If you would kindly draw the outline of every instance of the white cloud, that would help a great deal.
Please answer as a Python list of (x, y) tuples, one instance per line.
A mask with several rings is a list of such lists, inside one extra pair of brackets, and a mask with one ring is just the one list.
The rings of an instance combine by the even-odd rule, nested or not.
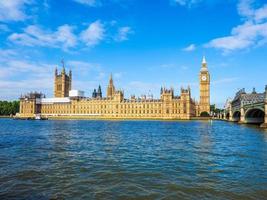
[(91, 63), (82, 61), (74, 60), (69, 60), (71, 61), (67, 61), (67, 66), (68, 66), (72, 69), (74, 69), (80, 71), (78, 72), (83, 74), (88, 73), (93, 70), (96, 71), (100, 71), (101, 69), (100, 64), (95, 63)]
[(66, 51), (77, 46), (79, 44), (85, 45), (91, 47), (96, 46), (105, 39), (112, 38), (112, 40), (118, 42), (128, 40), (128, 35), (134, 32), (128, 26), (122, 27), (118, 29), (118, 33), (114, 36), (111, 30), (108, 30), (100, 20), (98, 20), (90, 24), (89, 24), (87, 28), (76, 34), (74, 31), (74, 27), (67, 24), (60, 26), (54, 31), (47, 29), (45, 29), (37, 25), (30, 25), (25, 28), (23, 32), (17, 33), (13, 33), (9, 35), (8, 40), (16, 44), (33, 47), (38, 46), (44, 47), (61, 48)]
[(129, 33), (130, 34), (134, 33), (133, 32), (131, 28), (132, 27), (127, 26), (126, 27), (122, 27), (118, 29), (118, 33), (116, 37), (115, 38), (116, 41), (124, 41), (128, 40)]
[(14, 52), (14, 50), (1, 50), (0, 53), (1, 57), (0, 58), (0, 78), (1, 76), (0, 84), (0, 99), (15, 99), (19, 98), (20, 94), (22, 94), (31, 91), (41, 91), (52, 95), (53, 89), (53, 84), (51, 84), (53, 81), (53, 72), (54, 66), (49, 64), (21, 59), (17, 58), (20, 57), (18, 53)]
[(90, 24), (87, 29), (81, 32), (80, 37), (83, 42), (86, 43), (87, 46), (94, 46), (98, 44), (104, 39), (105, 29), (103, 24), (98, 20)]
[(22, 21), (28, 18), (25, 12), (25, 8), (26, 4), (30, 4), (34, 1), (32, 0), (0, 0), (0, 21)]
[(264, 5), (264, 6), (255, 11), (255, 19), (256, 21), (260, 21), (266, 19), (267, 19), (267, 4)]
[(260, 22), (262, 20), (266, 20), (267, 18), (267, 4), (266, 4), (259, 8), (255, 8), (253, 7), (255, 2), (255, 0), (239, 0), (238, 6), (238, 12), (240, 15), (241, 16), (247, 18), (245, 19), (254, 20), (257, 22)]
[(73, 28), (71, 26), (67, 25), (64, 25), (59, 27), (57, 32), (55, 33), (56, 39), (56, 40), (62, 44), (63, 44), (63, 48), (66, 49), (70, 47), (72, 47), (76, 46), (77, 42), (76, 36), (73, 33)]
[(245, 17), (249, 17), (250, 15), (250, 17), (254, 15), (254, 11), (252, 7), (252, 2), (253, 4), (254, 0), (239, 0), (239, 2), (237, 6), (238, 11), (239, 15)]
[(91, 6), (95, 6), (99, 4), (100, 3), (96, 0), (73, 0), (73, 1), (84, 5)]
[(196, 47), (194, 44), (190, 44), (190, 45), (183, 49), (183, 51), (187, 51), (188, 52), (193, 51), (197, 48)]
[(1, 60), (7, 57), (8, 59), (9, 56), (13, 56), (17, 54), (18, 53), (14, 50), (10, 49), (0, 49), (0, 63), (1, 61)]
[(53, 84), (51, 84), (53, 81), (53, 77), (41, 76), (39, 77), (33, 77), (25, 79), (19, 80), (0, 80), (0, 99), (3, 100), (18, 100), (19, 96), (24, 94), (35, 91), (44, 93), (44, 94), (48, 96), (52, 96), (53, 94)]
[(245, 22), (242, 24), (233, 28), (230, 35), (228, 36), (213, 39), (207, 44), (204, 46), (223, 50), (226, 53), (236, 50), (240, 50), (263, 45), (267, 44), (267, 4), (257, 9), (252, 7), (252, 3), (255, 1), (249, 0), (240, 0), (238, 6), (238, 11), (240, 16), (245, 18)]
[[(106, 78), (106, 74), (102, 67), (99, 63), (95, 63), (83, 61), (77, 60), (71, 60), (67, 62), (67, 67), (71, 68), (77, 74), (79, 74), (79, 78), (87, 80), (88, 78), (89, 77), (95, 81), (102, 81)], [(84, 88), (86, 87), (81, 87)], [(99, 82), (98, 83), (99, 85)]]
[(52, 65), (36, 62), (28, 61), (28, 60), (13, 58), (19, 56), (15, 56), (12, 54), (9, 55), (6, 55), (6, 57), (0, 59), (0, 75), (1, 79), (6, 79), (8, 80), (18, 76), (22, 79), (26, 78), (27, 77), (46, 77), (53, 71), (53, 67)]
[(31, 25), (26, 28), (25, 29), (23, 33), (14, 33), (9, 36), (8, 39), (14, 43), (27, 46), (42, 46), (55, 47), (59, 48), (61, 47), (65, 50), (69, 49), (68, 48), (76, 46), (77, 42), (77, 39), (73, 32), (73, 27), (72, 27), (68, 25), (64, 25), (57, 28), (57, 31), (53, 32), (49, 30), (45, 30), (35, 25)]

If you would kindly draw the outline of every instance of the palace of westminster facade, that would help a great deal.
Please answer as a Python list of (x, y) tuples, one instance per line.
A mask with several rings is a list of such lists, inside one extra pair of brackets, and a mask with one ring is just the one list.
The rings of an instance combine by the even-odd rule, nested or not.
[(91, 98), (87, 97), (84, 97), (84, 92), (75, 90), (72, 90), (72, 72), (66, 73), (64, 65), (62, 70), (59, 74), (57, 70), (55, 70), (54, 85), (54, 98), (46, 98), (42, 93), (30, 93), (20, 97), (20, 111), (17, 116), (20, 118), (57, 118), (90, 119), (182, 119), (191, 119), (199, 116), (203, 113), (210, 113), (210, 76), (205, 58), (203, 56), (202, 64), (199, 76), (200, 92), (200, 101), (198, 102), (194, 101), (191, 97), (190, 87), (185, 89), (181, 88), (180, 96), (175, 96), (172, 87), (171, 89), (161, 88), (160, 95), (160, 99), (146, 98), (147, 97), (137, 98), (133, 96), (129, 99), (124, 99), (124, 92), (120, 90), (116, 90), (111, 75), (107, 89), (106, 97), (103, 97), (100, 85), (97, 91), (95, 88)]

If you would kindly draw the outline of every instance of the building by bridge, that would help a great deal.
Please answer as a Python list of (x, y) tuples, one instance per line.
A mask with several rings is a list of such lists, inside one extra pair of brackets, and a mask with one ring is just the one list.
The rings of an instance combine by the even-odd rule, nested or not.
[(257, 93), (254, 87), (253, 91), (251, 93), (247, 93), (244, 89), (239, 90), (236, 94), (234, 98), (232, 100), (228, 99), (225, 105), (225, 109), (223, 113), (221, 113), (220, 118), (222, 118), (229, 121), (242, 123), (253, 124), (261, 124), (262, 127), (266, 127), (267, 129), (267, 84), (265, 87), (265, 91), (262, 93)]
[(58, 73), (57, 69), (55, 70), (54, 77), (54, 98), (46, 98), (42, 93), (31, 93), (20, 97), (20, 111), (17, 116), (20, 118), (71, 118), (106, 119), (191, 119), (197, 116), (209, 115), (210, 111), (210, 75), (207, 67), (207, 63), (205, 57), (203, 57), (202, 63), (199, 75), (199, 81), (200, 95), (199, 102), (196, 102), (191, 96), (191, 90), (189, 86), (186, 88), (181, 88), (180, 95), (175, 95), (174, 89), (161, 88), (159, 99), (154, 99), (150, 96), (142, 96), (140, 99), (133, 96), (129, 99), (124, 98), (124, 92), (116, 89), (111, 75), (105, 97), (103, 97), (101, 87), (99, 86), (98, 90), (95, 89), (91, 97), (85, 97), (83, 91), (75, 90), (72, 89), (72, 71), (66, 72), (64, 64), (61, 73)]

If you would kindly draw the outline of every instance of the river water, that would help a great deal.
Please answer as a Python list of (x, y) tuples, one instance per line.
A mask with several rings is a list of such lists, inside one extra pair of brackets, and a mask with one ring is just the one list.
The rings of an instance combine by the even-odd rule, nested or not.
[(216, 121), (210, 122), (192, 121), (168, 122), (160, 121), (33, 121), (25, 121), (6, 119), (0, 119), (0, 199), (121, 199), (258, 199), (267, 199), (267, 132), (254, 127), (243, 126), (231, 123)]

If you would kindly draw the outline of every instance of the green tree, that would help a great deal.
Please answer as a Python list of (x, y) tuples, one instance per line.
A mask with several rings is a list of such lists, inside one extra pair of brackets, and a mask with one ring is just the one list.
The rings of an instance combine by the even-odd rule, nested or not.
[(205, 111), (201, 113), (200, 116), (203, 117), (210, 117), (209, 113)]
[(15, 115), (18, 111), (19, 113), (19, 101), (10, 101), (12, 102), (4, 101), (0, 101), (0, 116), (4, 116), (4, 115), (8, 116), (12, 114), (13, 115)]

